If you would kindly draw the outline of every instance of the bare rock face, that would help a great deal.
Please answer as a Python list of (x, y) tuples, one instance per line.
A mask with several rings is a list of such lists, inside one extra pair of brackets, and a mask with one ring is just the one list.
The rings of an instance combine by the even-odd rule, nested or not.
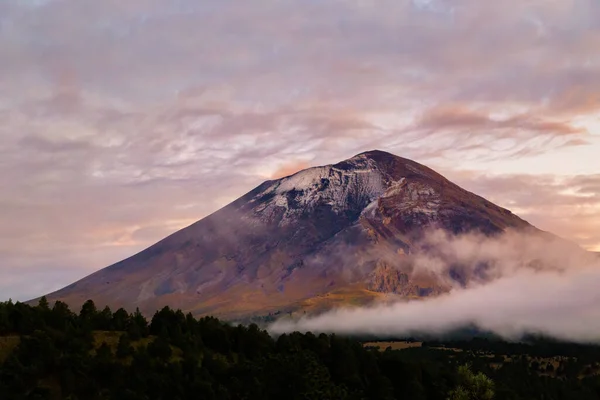
[(147, 314), (167, 304), (197, 314), (212, 314), (226, 318), (298, 309), (309, 300), (352, 287), (355, 293), (395, 293), (402, 296), (413, 297), (436, 295), (448, 289), (448, 277), (411, 275), (410, 257), (414, 253), (429, 250), (418, 245), (420, 239), (428, 229), (437, 228), (453, 234), (477, 231), (487, 235), (499, 234), (508, 229), (535, 230), (532, 226), (509, 211), (462, 189), (434, 171), (415, 162), (380, 151), (370, 151), (333, 165), (310, 168), (284, 178), (266, 182), (222, 209), (129, 258), (99, 271), (48, 296), (49, 300), (62, 300), (77, 308), (90, 297), (99, 305), (132, 309), (138, 307)]
[(396, 294), (408, 298), (434, 296), (448, 291), (449, 287), (436, 280), (435, 277), (428, 278), (423, 276), (419, 277), (412, 276), (410, 272), (399, 269), (384, 262), (380, 262), (377, 266), (370, 274), (367, 281), (367, 289), (375, 292)]

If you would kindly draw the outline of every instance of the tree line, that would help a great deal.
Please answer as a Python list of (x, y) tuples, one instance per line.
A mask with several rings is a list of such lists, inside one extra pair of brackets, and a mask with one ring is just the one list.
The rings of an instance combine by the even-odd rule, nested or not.
[(165, 307), (148, 320), (137, 310), (131, 314), (123, 309), (111, 311), (108, 307), (98, 310), (92, 301), (87, 301), (76, 314), (60, 301), (50, 306), (44, 297), (37, 306), (10, 302), (0, 303), (0, 338), (13, 339), (13, 348), (0, 349), (0, 398), (5, 399), (135, 400), (222, 399), (287, 399), (291, 400), (322, 399), (401, 399), (432, 400), (549, 399), (600, 399), (598, 387), (577, 385), (573, 390), (568, 382), (558, 381), (542, 398), (523, 389), (538, 376), (535, 372), (507, 369), (491, 370), (475, 358), (455, 357), (451, 352), (424, 347), (418, 353), (407, 350), (382, 352), (366, 348), (356, 339), (334, 335), (295, 332), (274, 337), (256, 325), (232, 325), (211, 317), (196, 318), (191, 314)]

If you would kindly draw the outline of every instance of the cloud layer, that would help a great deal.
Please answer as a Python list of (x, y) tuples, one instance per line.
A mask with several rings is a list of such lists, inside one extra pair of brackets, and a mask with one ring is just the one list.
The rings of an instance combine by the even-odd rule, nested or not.
[(484, 238), (474, 235), (451, 237), (436, 233), (428, 241), (442, 257), (421, 256), (416, 259), (416, 270), (439, 271), (458, 261), (472, 268), (483, 261), (491, 265), (486, 280), (472, 279), (466, 288), (456, 288), (448, 294), (425, 300), (406, 301), (366, 308), (340, 309), (295, 321), (281, 319), (269, 328), (274, 334), (297, 330), (319, 332), (407, 336), (417, 333), (441, 334), (474, 325), (484, 330), (494, 332), (507, 338), (516, 338), (527, 333), (539, 333), (566, 340), (600, 342), (600, 294), (597, 289), (600, 282), (600, 258), (560, 241), (545, 241), (536, 237), (511, 234), (496, 239)]
[[(281, 0), (174, 1), (10, 0), (0, 2), (0, 208), (0, 295), (23, 299), (40, 294), (29, 282), (49, 270), (72, 271), (43, 280), (52, 290), (132, 253), (211, 212), (266, 180), (308, 165), (329, 164), (375, 147), (426, 163), (447, 176), (465, 177), (458, 182), (493, 198), (544, 228), (553, 230), (590, 248), (600, 248), (597, 180), (600, 121), (600, 55), (600, 4), (594, 0), (508, 1), (499, 5), (473, 0), (385, 0), (374, 5), (358, 0), (313, 1)], [(506, 179), (510, 195), (494, 188)], [(576, 194), (581, 185), (589, 192)]]
[(369, 334), (387, 337), (391, 336), (406, 337), (417, 333), (440, 334), (475, 325), (483, 330), (493, 332), (506, 338), (513, 339), (527, 333), (543, 334), (564, 340), (587, 342), (600, 342), (600, 297), (597, 288), (600, 283), (600, 270), (596, 267), (569, 274), (523, 272), (510, 277), (500, 279), (491, 284), (470, 289), (456, 291), (448, 295), (424, 301), (414, 301), (366, 309), (345, 309), (294, 322), (279, 321), (268, 329), (275, 334), (296, 331), (328, 332), (348, 334)]

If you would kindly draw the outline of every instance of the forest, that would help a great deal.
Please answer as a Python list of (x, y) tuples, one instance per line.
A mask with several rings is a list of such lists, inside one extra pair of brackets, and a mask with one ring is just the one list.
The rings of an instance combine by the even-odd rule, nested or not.
[(433, 399), (438, 400), (545, 399), (600, 399), (600, 346), (557, 342), (536, 336), (513, 344), (500, 339), (474, 338), (467, 340), (426, 341), (405, 349), (367, 345), (358, 339), (333, 335), (294, 332), (274, 337), (255, 324), (235, 325), (210, 317), (199, 318), (165, 306), (148, 320), (137, 310), (131, 314), (125, 310), (97, 309), (92, 301), (87, 301), (77, 313), (61, 302), (51, 305), (43, 297), (37, 306), (11, 301), (0, 303), (0, 399), (140, 400), (227, 399), (303, 399)]

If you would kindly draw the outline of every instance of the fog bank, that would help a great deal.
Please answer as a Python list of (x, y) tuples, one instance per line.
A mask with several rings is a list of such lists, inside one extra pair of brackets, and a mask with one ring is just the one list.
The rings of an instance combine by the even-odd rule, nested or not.
[[(471, 264), (475, 264), (480, 260), (493, 260), (493, 272), (487, 281), (473, 279), (465, 288), (454, 287), (450, 293), (437, 297), (375, 306), (367, 308), (340, 309), (294, 321), (282, 319), (271, 325), (268, 330), (276, 334), (293, 331), (332, 332), (344, 334), (407, 335), (417, 332), (439, 334), (470, 325), (474, 325), (483, 330), (490, 331), (507, 338), (515, 338), (525, 333), (544, 334), (558, 339), (585, 342), (600, 342), (600, 260), (595, 256), (558, 240), (542, 241), (537, 237), (511, 234), (495, 239), (483, 238), (474, 234), (454, 238), (436, 233), (428, 239), (431, 244), (435, 243), (435, 263), (430, 255), (417, 256), (415, 268), (442, 271), (444, 267), (442, 260), (468, 259)], [(532, 268), (531, 261), (536, 261)]]

